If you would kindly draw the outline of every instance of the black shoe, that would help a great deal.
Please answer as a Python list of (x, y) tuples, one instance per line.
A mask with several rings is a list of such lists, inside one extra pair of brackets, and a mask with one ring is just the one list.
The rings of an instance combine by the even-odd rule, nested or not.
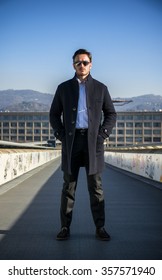
[(58, 234), (56, 238), (58, 240), (67, 240), (68, 239), (70, 235), (70, 231), (69, 228), (65, 227), (62, 227), (60, 232)]
[(110, 236), (102, 226), (101, 228), (97, 228), (96, 231), (96, 238), (104, 241), (109, 241), (111, 239)]

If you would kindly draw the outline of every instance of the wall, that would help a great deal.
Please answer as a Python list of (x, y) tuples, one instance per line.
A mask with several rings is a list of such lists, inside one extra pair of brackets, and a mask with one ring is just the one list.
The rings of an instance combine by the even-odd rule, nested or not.
[(132, 153), (112, 152), (105, 152), (105, 162), (106, 162), (112, 165), (141, 176), (160, 182), (162, 182), (162, 154), (138, 153)]
[(4, 149), (0, 150), (0, 185), (1, 185), (9, 181), (14, 179), (19, 176), (29, 171), (46, 163), (50, 161), (59, 156), (61, 152), (58, 150), (50, 150), (22, 149), (13, 149), (3, 150)]

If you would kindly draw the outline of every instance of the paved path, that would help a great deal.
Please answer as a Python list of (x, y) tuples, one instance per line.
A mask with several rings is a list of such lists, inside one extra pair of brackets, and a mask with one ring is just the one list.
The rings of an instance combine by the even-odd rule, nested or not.
[(104, 259), (118, 260), (137, 259), (162, 259), (162, 191), (145, 183), (130, 177), (106, 166), (103, 176), (103, 182), (106, 204), (106, 228), (113, 238), (109, 242), (101, 241), (95, 239), (95, 228), (93, 223), (89, 205), (89, 198), (86, 183), (85, 171), (81, 168), (76, 196), (76, 201), (71, 229), (71, 238), (67, 241), (59, 241), (55, 240), (56, 235), (60, 227), (59, 215), (60, 197), (62, 185), (62, 173), (60, 169), (60, 160), (56, 160), (42, 168), (30, 173), (26, 176), (24, 182), (22, 177), (17, 181), (11, 182), (18, 185), (0, 196), (0, 259), (5, 260), (17, 259), (28, 260), (40, 259), (51, 260), (76, 260), (87, 259), (91, 260)]

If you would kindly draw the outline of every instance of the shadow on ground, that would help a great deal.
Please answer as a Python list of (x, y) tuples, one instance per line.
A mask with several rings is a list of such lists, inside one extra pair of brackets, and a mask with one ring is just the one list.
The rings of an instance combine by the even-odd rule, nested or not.
[[(57, 241), (55, 238), (57, 233), (60, 228), (59, 214), (61, 187), (62, 189), (62, 173), (59, 165), (54, 173), (52, 163), (15, 188), (22, 188), (26, 185), (32, 190), (32, 184), (39, 179), (41, 185), (41, 179), (47, 171), (51, 174), (47, 181), (41, 187), (39, 191), (28, 206), (22, 213), (13, 226), (7, 230), (0, 228), (0, 234), (4, 235), (0, 243), (0, 260), (38, 260), (42, 259), (47, 260), (72, 260), (85, 259), (96, 260), (101, 259), (122, 260), (131, 259), (146, 260), (151, 259), (155, 260), (162, 259), (162, 191), (110, 168), (106, 167), (103, 176), (103, 186), (105, 195), (106, 207), (106, 228), (112, 237), (110, 242), (100, 241), (95, 239), (95, 228), (93, 223), (89, 205), (89, 200), (84, 169), (80, 170), (78, 185), (71, 229), (71, 238), (67, 241)], [(11, 201), (5, 200), (9, 207)], [(9, 192), (2, 195), (7, 197)], [(25, 190), (23, 195), (26, 195)]]

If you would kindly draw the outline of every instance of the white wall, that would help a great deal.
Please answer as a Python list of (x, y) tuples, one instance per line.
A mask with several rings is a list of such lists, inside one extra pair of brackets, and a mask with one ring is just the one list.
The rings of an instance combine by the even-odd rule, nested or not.
[(44, 150), (18, 149), (20, 150), (16, 149), (14, 150), (10, 149), (5, 151), (1, 150), (0, 153), (0, 185), (1, 185), (9, 181), (14, 179), (19, 176), (35, 168), (40, 166), (57, 157), (60, 156), (61, 151), (57, 150)]
[(112, 165), (131, 172), (159, 182), (162, 182), (162, 154), (138, 153), (132, 153), (112, 152), (105, 152), (105, 162), (106, 162)]
[[(17, 149), (13, 150), (9, 149), (4, 152), (1, 149), (0, 154), (0, 185), (1, 185), (9, 181), (14, 179), (19, 176), (56, 158), (61, 155), (61, 150), (33, 150), (25, 149), (27, 150), (22, 149), (18, 150)], [(162, 183), (162, 154), (129, 153), (115, 152), (105, 152), (105, 162), (112, 165), (131, 172)]]

